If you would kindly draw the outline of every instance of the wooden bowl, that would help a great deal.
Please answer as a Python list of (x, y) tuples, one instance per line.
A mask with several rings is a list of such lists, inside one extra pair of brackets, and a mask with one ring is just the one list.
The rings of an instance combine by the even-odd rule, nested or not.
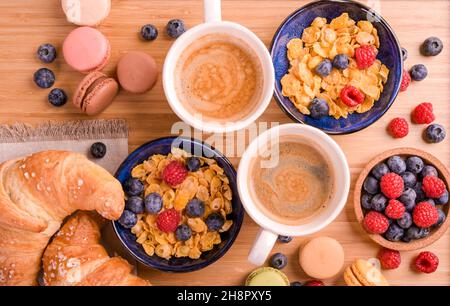
[[(448, 190), (450, 185), (450, 174), (446, 166), (435, 157), (427, 152), (412, 148), (397, 148), (385, 152), (372, 159), (365, 167), (358, 178), (356, 182), (354, 194), (354, 208), (357, 219), (361, 226), (364, 216), (360, 201), (364, 181), (371, 171), (374, 166), (392, 156), (397, 155), (402, 157), (406, 157), (414, 155), (418, 156), (424, 160), (424, 162), (433, 166), (438, 170), (439, 176), (445, 183)], [(404, 251), (409, 251), (423, 248), (433, 243), (441, 237), (446, 231), (450, 224), (449, 211), (450, 204), (443, 205), (443, 210), (446, 215), (446, 220), (440, 227), (431, 230), (430, 234), (426, 237), (408, 242), (393, 242), (389, 241), (382, 236), (377, 234), (369, 234), (369, 237), (374, 241), (382, 246), (393, 250)]]

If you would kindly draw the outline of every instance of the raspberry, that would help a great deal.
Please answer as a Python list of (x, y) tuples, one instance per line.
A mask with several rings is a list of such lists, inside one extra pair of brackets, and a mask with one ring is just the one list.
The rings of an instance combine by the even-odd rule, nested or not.
[(176, 210), (172, 208), (173, 209), (169, 209), (162, 212), (157, 216), (157, 221), (156, 219), (157, 226), (161, 231), (166, 232), (174, 232), (176, 229), (180, 220), (180, 215)]
[(382, 214), (378, 212), (374, 211), (369, 211), (364, 218), (363, 223), (367, 231), (374, 234), (383, 234), (387, 230), (389, 226), (389, 222), (387, 218)]
[(187, 169), (178, 161), (172, 161), (165, 167), (162, 173), (162, 179), (169, 185), (173, 187), (178, 185), (183, 182), (186, 177), (188, 173)]
[(424, 251), (419, 254), (416, 259), (414, 263), (415, 266), (418, 271), (425, 273), (432, 273), (436, 271), (438, 267), (439, 263), (439, 258), (433, 253), (428, 251)]
[(439, 198), (444, 194), (446, 189), (445, 184), (440, 178), (433, 176), (425, 176), (422, 182), (422, 189), (425, 193), (427, 197), (434, 198)]
[(359, 69), (364, 69), (368, 68), (373, 64), (376, 59), (376, 50), (373, 46), (367, 45), (365, 45), (360, 47), (355, 50), (355, 54), (357, 65)]
[(385, 269), (395, 269), (399, 267), (401, 262), (401, 257), (399, 251), (382, 248), (378, 254), (378, 259), (380, 260), (382, 268)]
[(403, 192), (404, 187), (404, 183), (402, 177), (397, 174), (392, 172), (386, 174), (381, 178), (380, 185), (381, 190), (383, 194), (387, 197), (391, 199), (395, 199), (401, 196)]
[(423, 228), (427, 228), (437, 223), (439, 218), (439, 214), (436, 207), (432, 204), (429, 202), (420, 202), (414, 207), (413, 214), (413, 222), (419, 227)]
[(409, 131), (409, 127), (407, 121), (403, 118), (397, 117), (399, 118), (394, 118), (389, 124), (388, 129), (390, 134), (395, 138), (402, 138), (408, 135)]
[(303, 285), (306, 286), (325, 286), (325, 285), (322, 281), (318, 280), (312, 280), (307, 282)]
[(354, 107), (364, 102), (365, 96), (362, 92), (359, 91), (356, 87), (352, 86), (347, 86), (342, 89), (340, 93), (340, 97), (343, 103), (350, 107)]
[(434, 121), (435, 117), (433, 113), (433, 107), (432, 103), (424, 102), (415, 107), (415, 108), (412, 113), (412, 121), (417, 124), (428, 124)]
[(401, 85), (400, 87), (400, 91), (402, 92), (406, 91), (409, 86), (411, 82), (411, 77), (408, 71), (404, 70), (403, 69)]
[(401, 219), (405, 211), (405, 207), (400, 201), (391, 199), (388, 204), (384, 212), (386, 216), (392, 219)]

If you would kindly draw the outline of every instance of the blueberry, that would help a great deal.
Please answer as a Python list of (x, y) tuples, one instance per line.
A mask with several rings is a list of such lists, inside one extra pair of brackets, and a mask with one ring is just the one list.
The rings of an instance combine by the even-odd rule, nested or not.
[(389, 227), (385, 234), (385, 237), (387, 240), (395, 242), (400, 241), (404, 234), (404, 229), (399, 226), (396, 223), (392, 223)]
[(96, 142), (90, 146), (90, 152), (91, 156), (97, 159), (103, 158), (106, 155), (107, 149), (105, 144), (101, 142)]
[(421, 46), (420, 50), (423, 56), (435, 56), (439, 54), (443, 49), (443, 44), (441, 40), (437, 37), (430, 37), (425, 40)]
[(420, 239), (425, 237), (429, 234), (430, 230), (427, 228), (418, 228), (417, 226), (413, 225), (411, 225), (411, 227), (407, 229), (402, 240), (406, 242), (408, 242), (412, 240)]
[(189, 171), (194, 172), (198, 171), (200, 167), (201, 164), (199, 158), (195, 157), (189, 157), (186, 162), (187, 167)]
[(437, 169), (434, 167), (430, 165), (425, 165), (421, 173), (422, 177), (429, 176), (433, 176), (437, 177), (438, 175)]
[(125, 207), (126, 209), (131, 211), (136, 214), (140, 214), (144, 212), (144, 202), (142, 198), (138, 196), (130, 196), (126, 201)]
[(424, 201), (429, 203), (433, 205), (434, 206), (436, 206), (436, 204), (434, 200), (430, 198), (426, 199)]
[(437, 227), (443, 224), (446, 218), (446, 216), (443, 210), (442, 209), (438, 209), (438, 215), (439, 215), (437, 223), (433, 225), (433, 227)]
[(270, 259), (269, 264), (270, 262), (270, 266), (276, 269), (282, 269), (286, 266), (288, 261), (286, 256), (284, 254), (280, 253), (275, 253)]
[(49, 103), (56, 107), (59, 107), (64, 105), (67, 101), (67, 96), (64, 90), (59, 88), (55, 88), (51, 90), (48, 95), (48, 99)]
[(411, 214), (409, 212), (405, 212), (401, 218), (397, 220), (397, 225), (404, 229), (408, 229), (412, 224), (413, 221), (412, 218)]
[(323, 77), (324, 77), (328, 76), (331, 72), (332, 68), (332, 64), (330, 60), (329, 59), (325, 59), (316, 66), (315, 71), (317, 74)]
[(136, 214), (129, 210), (124, 210), (121, 216), (118, 221), (124, 228), (132, 228), (137, 222), (137, 218)]
[(314, 98), (311, 102), (309, 108), (311, 115), (311, 117), (315, 119), (319, 119), (324, 116), (328, 116), (329, 114), (329, 106), (327, 102), (323, 99), (319, 98)]
[(291, 242), (293, 238), (291, 236), (287, 236), (279, 235), (278, 237), (278, 241), (282, 243), (287, 243)]
[(420, 174), (424, 167), (424, 163), (422, 159), (416, 156), (412, 156), (407, 158), (406, 163), (407, 170), (415, 174)]
[(383, 212), (385, 210), (387, 203), (387, 199), (384, 195), (380, 194), (377, 194), (372, 198), (371, 203), (371, 209), (379, 212)]
[(57, 54), (56, 49), (53, 45), (47, 43), (45, 44), (40, 45), (37, 50), (37, 55), (38, 57), (42, 62), (49, 63), (53, 62), (55, 59)]
[(389, 172), (389, 170), (388, 166), (384, 163), (379, 163), (372, 169), (371, 173), (376, 179), (380, 180), (382, 176), (383, 176)]
[(347, 68), (349, 64), (349, 59), (347, 55), (345, 54), (339, 54), (335, 56), (332, 63), (333, 67), (334, 67), (338, 69), (342, 69), (342, 70)]
[(406, 48), (402, 47), (401, 48), (402, 57), (403, 61), (407, 61), (406, 60), (408, 57), (408, 52)]
[(421, 182), (417, 182), (413, 188), (416, 194), (416, 202), (420, 202), (421, 201), (425, 198), (425, 194), (423, 190), (422, 189), (422, 184)]
[(144, 200), (145, 207), (145, 211), (150, 214), (154, 214), (152, 215), (158, 214), (161, 210), (163, 206), (162, 196), (155, 192), (154, 192), (147, 195)]
[(378, 192), (379, 188), (378, 182), (374, 177), (370, 176), (368, 176), (365, 180), (363, 184), (363, 186), (364, 190), (371, 194), (375, 194)]
[(35, 84), (41, 88), (48, 88), (52, 87), (55, 81), (55, 77), (54, 73), (50, 70), (46, 68), (41, 68), (35, 72), (34, 75), (34, 80)]
[(185, 26), (183, 21), (179, 19), (174, 19), (169, 21), (166, 27), (166, 31), (169, 37), (176, 38), (177, 38), (183, 34), (186, 31)]
[(372, 208), (371, 199), (372, 201), (372, 195), (366, 193), (361, 196), (361, 205), (364, 209), (371, 210)]
[(444, 194), (439, 198), (437, 199), (435, 199), (436, 204), (440, 205), (445, 204), (447, 204), (449, 200), (449, 194), (448, 190), (445, 190)]
[(207, 226), (209, 231), (216, 231), (222, 228), (224, 221), (223, 217), (218, 213), (212, 213), (206, 218), (205, 222)]
[(151, 24), (147, 24), (141, 27), (140, 34), (142, 38), (143, 39), (147, 41), (151, 41), (155, 40), (158, 36), (158, 31), (156, 27)]
[(186, 212), (188, 216), (193, 218), (197, 217), (201, 217), (204, 215), (205, 211), (205, 206), (203, 202), (196, 198), (195, 198), (191, 200), (190, 200), (186, 206)]
[(302, 283), (298, 281), (294, 281), (290, 283), (290, 286), (303, 286), (303, 283)]
[(413, 66), (412, 67), (410, 70), (411, 79), (415, 81), (421, 81), (425, 79), (427, 77), (428, 73), (426, 66), (422, 64), (418, 64)]
[(190, 239), (192, 235), (192, 231), (190, 227), (189, 226), (185, 224), (181, 224), (176, 228), (175, 235), (178, 241), (185, 241)]
[(425, 138), (427, 142), (432, 143), (438, 143), (444, 140), (446, 136), (446, 132), (444, 127), (442, 125), (438, 124), (431, 124), (426, 128), (425, 133)]
[(397, 156), (392, 156), (387, 160), (387, 164), (390, 170), (395, 173), (398, 174), (399, 174), (403, 173), (406, 169), (406, 164), (404, 160), (401, 157)]
[(416, 176), (412, 173), (412, 172), (406, 171), (405, 172), (401, 174), (401, 176), (404, 182), (404, 186), (407, 187), (412, 187), (416, 184), (417, 180)]
[(414, 208), (416, 204), (416, 198), (417, 196), (415, 190), (409, 187), (406, 187), (399, 199), (400, 202), (404, 204), (406, 210), (408, 211), (412, 211)]
[(137, 196), (141, 194), (144, 190), (144, 186), (140, 180), (135, 178), (128, 178), (123, 185), (124, 190), (127, 195), (130, 196)]

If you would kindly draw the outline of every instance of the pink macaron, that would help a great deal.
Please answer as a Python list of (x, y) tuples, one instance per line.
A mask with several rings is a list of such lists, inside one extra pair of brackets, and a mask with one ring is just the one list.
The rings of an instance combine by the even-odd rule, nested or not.
[(64, 41), (63, 46), (63, 56), (68, 65), (74, 69), (83, 73), (87, 73), (103, 69), (106, 65), (111, 55), (111, 50), (109, 40), (99, 31), (90, 27), (79, 27), (70, 32)]

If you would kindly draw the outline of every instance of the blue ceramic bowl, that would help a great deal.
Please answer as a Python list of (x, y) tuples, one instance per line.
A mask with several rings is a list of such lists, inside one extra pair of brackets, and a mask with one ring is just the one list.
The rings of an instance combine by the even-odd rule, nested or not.
[[(271, 46), (271, 54), (275, 70), (275, 98), (282, 109), (292, 120), (310, 125), (320, 129), (329, 134), (345, 134), (355, 132), (367, 127), (378, 120), (391, 106), (399, 92), (402, 77), (403, 65), (400, 45), (392, 29), (384, 19), (375, 12), (362, 4), (351, 1), (336, 1), (322, 0), (307, 4), (294, 12), (286, 18), (275, 33)], [(316, 17), (326, 17), (328, 22), (345, 12), (356, 21), (367, 20), (368, 16), (372, 18), (374, 27), (377, 29), (380, 40), (380, 46), (377, 58), (381, 60), (390, 70), (388, 79), (380, 98), (368, 112), (362, 114), (354, 113), (345, 118), (337, 120), (330, 116), (326, 116), (319, 119), (314, 119), (310, 116), (304, 115), (298, 111), (290, 100), (282, 95), (281, 79), (287, 72), (289, 68), (289, 62), (286, 55), (287, 50), (286, 45), (292, 38), (300, 37), (304, 29), (309, 26)]]
[[(117, 235), (124, 246), (137, 260), (146, 266), (164, 271), (175, 272), (189, 272), (201, 269), (211, 264), (223, 256), (232, 245), (239, 232), (243, 219), (244, 211), (238, 195), (236, 181), (236, 172), (229, 160), (214, 148), (200, 141), (194, 139), (171, 137), (166, 137), (151, 141), (143, 145), (130, 154), (127, 158), (121, 165), (116, 173), (116, 178), (123, 184), (129, 177), (132, 169), (137, 165), (148, 159), (151, 155), (158, 154), (167, 155), (173, 146), (181, 148), (198, 156), (202, 155), (209, 158), (214, 158), (220, 166), (224, 169), (225, 173), (229, 179), (233, 195), (232, 205), (233, 209), (232, 213), (228, 215), (228, 219), (233, 220), (233, 224), (229, 231), (221, 233), (222, 242), (214, 247), (211, 251), (203, 252), (199, 259), (181, 258), (172, 258), (168, 260), (159, 257), (155, 255), (151, 256), (147, 255), (141, 245), (137, 243), (135, 235), (131, 233), (130, 229), (123, 228), (117, 221), (113, 222), (113, 226)], [(177, 139), (182, 141), (177, 142), (173, 142)]]

